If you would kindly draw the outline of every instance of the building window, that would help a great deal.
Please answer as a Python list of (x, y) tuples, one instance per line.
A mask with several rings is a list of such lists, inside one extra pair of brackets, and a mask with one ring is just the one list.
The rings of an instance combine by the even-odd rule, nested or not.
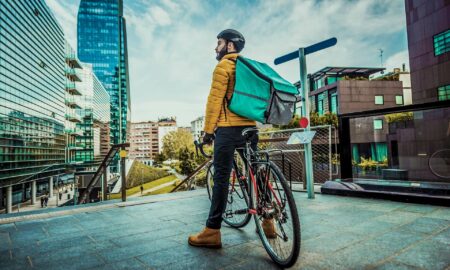
[(337, 93), (333, 93), (331, 96), (330, 101), (330, 111), (335, 114), (339, 113), (338, 112), (338, 108)]
[(337, 78), (335, 77), (327, 77), (327, 84), (329, 85), (335, 83), (337, 80)]
[(384, 96), (382, 95), (376, 95), (375, 98), (375, 105), (383, 105), (384, 103)]
[(373, 123), (374, 127), (374, 130), (382, 130), (383, 128), (383, 120), (381, 119), (374, 119)]
[(319, 94), (318, 96), (317, 111), (319, 116), (322, 116), (324, 113), (324, 94), (322, 93), (323, 94)]
[(446, 31), (441, 33), (434, 36), (434, 50), (435, 56), (437, 56), (445, 53), (450, 51), (450, 29)]
[(450, 85), (446, 85), (448, 86), (443, 86), (438, 88), (438, 100), (441, 101), (450, 100)]
[(395, 96), (396, 104), (397, 105), (403, 105), (403, 96)]

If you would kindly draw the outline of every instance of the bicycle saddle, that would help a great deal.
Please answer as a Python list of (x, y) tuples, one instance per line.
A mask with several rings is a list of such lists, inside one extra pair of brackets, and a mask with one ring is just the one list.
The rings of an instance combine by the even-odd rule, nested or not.
[(253, 136), (253, 135), (258, 134), (259, 131), (257, 127), (252, 127), (248, 128), (245, 128), (242, 132), (242, 136), (243, 136), (247, 139), (248, 139)]

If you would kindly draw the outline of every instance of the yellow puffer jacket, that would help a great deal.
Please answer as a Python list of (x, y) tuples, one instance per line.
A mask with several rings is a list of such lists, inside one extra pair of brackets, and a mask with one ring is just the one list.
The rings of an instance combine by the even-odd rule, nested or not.
[(228, 109), (226, 102), (224, 99), (225, 94), (229, 100), (234, 92), (235, 78), (235, 61), (238, 55), (237, 53), (232, 53), (224, 56), (215, 68), (210, 92), (207, 103), (206, 110), (204, 132), (212, 134), (217, 127), (248, 126), (256, 126), (256, 122), (241, 116), (235, 114)]

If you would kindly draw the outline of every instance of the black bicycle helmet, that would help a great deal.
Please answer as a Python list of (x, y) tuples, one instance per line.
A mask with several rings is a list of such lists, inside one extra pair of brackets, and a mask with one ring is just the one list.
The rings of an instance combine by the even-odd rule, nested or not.
[(217, 39), (222, 38), (225, 40), (233, 42), (237, 51), (238, 52), (239, 52), (244, 48), (245, 44), (245, 39), (243, 35), (238, 31), (233, 29), (227, 29), (222, 31), (217, 35)]

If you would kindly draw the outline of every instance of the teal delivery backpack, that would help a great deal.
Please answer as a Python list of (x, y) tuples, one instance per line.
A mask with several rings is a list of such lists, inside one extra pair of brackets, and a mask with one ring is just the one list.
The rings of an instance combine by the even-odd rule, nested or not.
[(261, 123), (266, 124), (285, 125), (289, 123), (295, 112), (295, 106), (296, 102), (300, 101), (298, 89), (292, 84), (284, 79), (265, 63), (258, 62), (238, 55), (236, 62), (236, 78), (234, 92), (230, 100), (227, 100), (229, 110), (236, 114)]

